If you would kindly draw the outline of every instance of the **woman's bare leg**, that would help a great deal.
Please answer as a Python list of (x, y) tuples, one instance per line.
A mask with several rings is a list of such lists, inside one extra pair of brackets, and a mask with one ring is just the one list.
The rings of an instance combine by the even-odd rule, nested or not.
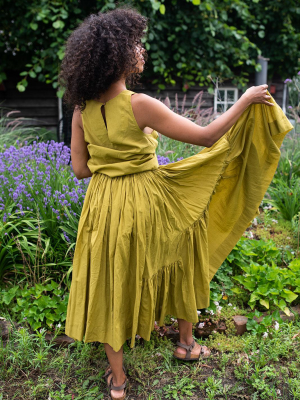
[[(193, 340), (192, 333), (192, 323), (186, 321), (178, 318), (179, 334), (180, 338), (179, 340), (182, 344), (189, 345), (191, 344)], [(201, 350), (201, 346), (196, 342), (195, 346), (192, 351), (191, 354), (199, 355)], [(184, 348), (178, 347), (177, 346), (176, 351), (177, 352), (184, 355), (186, 354), (186, 350)]]
[[(108, 381), (109, 383), (112, 378), (113, 380), (113, 385), (115, 386), (119, 386), (123, 384), (125, 380), (126, 376), (124, 373), (123, 368), (123, 345), (121, 348), (118, 352), (115, 352), (112, 347), (108, 344), (104, 343), (105, 350), (112, 370), (112, 374), (108, 377)], [(115, 398), (122, 397), (124, 394), (124, 390), (118, 391), (112, 390), (111, 393)]]

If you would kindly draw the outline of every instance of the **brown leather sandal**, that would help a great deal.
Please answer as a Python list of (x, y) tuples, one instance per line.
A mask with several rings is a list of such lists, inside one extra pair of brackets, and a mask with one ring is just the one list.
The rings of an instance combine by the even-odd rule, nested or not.
[[(112, 370), (110, 366), (108, 366), (105, 372), (104, 377), (107, 383), (108, 387), (109, 395), (112, 400), (124, 400), (126, 397), (126, 392), (127, 378), (125, 378), (125, 380), (123, 384), (119, 386), (114, 386), (112, 382), (113, 378), (112, 377), (109, 383), (108, 382), (108, 376), (112, 374)], [(113, 390), (120, 391), (124, 389), (124, 394), (122, 397), (116, 398), (111, 395), (111, 390)], [(123, 370), (126, 375), (126, 371), (124, 366), (123, 365)]]
[[(186, 350), (186, 354), (185, 355), (177, 352), (176, 351), (173, 353), (173, 357), (180, 360), (187, 361), (196, 361), (200, 359), (201, 354), (202, 352), (202, 358), (208, 358), (210, 354), (210, 350), (205, 346), (201, 346), (200, 352), (198, 356), (194, 355), (191, 354), (192, 351), (196, 344), (194, 339), (193, 338), (193, 342), (189, 345), (182, 344), (179, 340), (176, 344), (178, 347), (182, 347)], [(205, 353), (206, 348), (207, 349), (209, 353)]]
[[(114, 386), (112, 382), (113, 381), (113, 377), (110, 381), (109, 388), (109, 394), (112, 400), (125, 400), (126, 396), (126, 390), (127, 382), (127, 378), (125, 378), (125, 380), (123, 384), (119, 386)], [(124, 395), (121, 397), (115, 398), (117, 397), (112, 396), (111, 391), (112, 390), (120, 391), (123, 390), (124, 388)]]
[[(103, 376), (105, 379), (108, 386), (108, 377), (112, 372), (112, 370), (110, 364), (106, 369), (105, 374)], [(126, 375), (126, 371), (124, 366), (123, 365), (123, 370)]]

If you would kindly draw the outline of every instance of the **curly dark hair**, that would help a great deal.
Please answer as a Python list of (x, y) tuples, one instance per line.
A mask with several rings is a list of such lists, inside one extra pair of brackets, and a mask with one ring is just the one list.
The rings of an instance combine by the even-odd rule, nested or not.
[(71, 34), (66, 42), (65, 56), (62, 61), (58, 78), (59, 86), (66, 89), (63, 99), (68, 108), (80, 108), (81, 112), (86, 108), (86, 100), (99, 98), (102, 93), (106, 92), (112, 83), (124, 78), (127, 85), (136, 86), (141, 76), (137, 67), (136, 46), (144, 49), (143, 56), (146, 62), (148, 55), (142, 44), (141, 39), (146, 35), (145, 31), (147, 27), (148, 18), (142, 15), (133, 7), (127, 4), (103, 13), (89, 15)]

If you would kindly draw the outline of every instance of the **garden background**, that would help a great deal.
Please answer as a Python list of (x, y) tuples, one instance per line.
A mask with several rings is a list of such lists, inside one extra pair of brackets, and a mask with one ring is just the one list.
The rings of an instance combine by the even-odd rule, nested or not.
[[(171, 109), (204, 127), (216, 117), (215, 113), (202, 102), (205, 91), (213, 93), (214, 83), (228, 80), (242, 90), (246, 89), (252, 74), (260, 68), (257, 55), (269, 56), (268, 76), (278, 75), (288, 84), (289, 100), (287, 115), (295, 127), (284, 139), (281, 157), (275, 176), (260, 206), (260, 213), (253, 221), (211, 281), (211, 301), (209, 309), (199, 310), (199, 322), (193, 327), (196, 340), (213, 350), (209, 358), (188, 366), (172, 358), (173, 343), (178, 337), (176, 316), (167, 316), (164, 327), (155, 326), (149, 343), (138, 337), (136, 349), (124, 344), (124, 361), (130, 381), (130, 399), (300, 399), (300, 299), (300, 260), (299, 237), (300, 195), (300, 57), (300, 6), (298, 1), (219, 0), (203, 1), (137, 1), (123, 2), (132, 4), (150, 19), (145, 46), (149, 54), (149, 61), (141, 80), (143, 85), (156, 85), (161, 91), (168, 85), (180, 85), (184, 93), (191, 87), (197, 87), (199, 92), (189, 107), (166, 98), (162, 99)], [(75, 342), (63, 336), (69, 292), (72, 276), (72, 263), (80, 214), (90, 178), (79, 180), (74, 175), (69, 147), (62, 142), (57, 142), (55, 132), (26, 125), (26, 119), (16, 117), (16, 113), (1, 106), (0, 132), (0, 399), (107, 399), (103, 376), (107, 358), (102, 344)], [(64, 54), (64, 42), (72, 30), (90, 13), (112, 9), (118, 4), (114, 1), (36, 0), (30, 2), (2, 3), (3, 15), (0, 32), (0, 78), (5, 86), (8, 71), (22, 69), (17, 87), (20, 92), (26, 92), (30, 79), (44, 82), (57, 90), (57, 97), (64, 95), (57, 83), (59, 66)], [(160, 165), (199, 153), (200, 147), (173, 141), (159, 134), (157, 154)]]

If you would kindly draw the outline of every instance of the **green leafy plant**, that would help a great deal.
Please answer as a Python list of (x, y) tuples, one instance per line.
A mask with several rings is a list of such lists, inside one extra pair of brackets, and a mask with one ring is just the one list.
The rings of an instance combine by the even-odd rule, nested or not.
[(37, 284), (29, 289), (27, 283), (23, 289), (17, 286), (14, 286), (7, 291), (2, 288), (0, 299), (0, 304), (7, 307), (21, 323), (27, 322), (34, 331), (42, 327), (48, 329), (57, 324), (59, 328), (66, 318), (67, 308), (69, 293), (65, 294), (63, 290), (57, 283), (52, 280), (48, 285)]
[(180, 379), (179, 379), (176, 374), (174, 384), (169, 384), (163, 387), (164, 394), (165, 398), (170, 399), (175, 399), (177, 400), (182, 399), (186, 399), (188, 395), (189, 396), (193, 396), (194, 394), (194, 390), (199, 386), (195, 384), (192, 379), (188, 377), (184, 377)]
[[(259, 318), (263, 316), (263, 313), (257, 310), (254, 311), (245, 315), (248, 319), (246, 327), (249, 332), (254, 335), (260, 335), (265, 334), (265, 336), (268, 336), (270, 334), (274, 324), (277, 321), (279, 328), (279, 324), (283, 322), (282, 318), (281, 318), (278, 310), (275, 310), (273, 313), (263, 317), (259, 323), (256, 319), (253, 318), (255, 317)], [(267, 332), (268, 335), (266, 335)]]
[(257, 303), (258, 303), (268, 309), (271, 307), (279, 308), (288, 315), (291, 315), (287, 304), (292, 302), (299, 296), (295, 293), (300, 293), (300, 259), (295, 259), (289, 264), (288, 268), (280, 268), (272, 261), (271, 265), (264, 264), (263, 265), (253, 262), (249, 265), (245, 265), (241, 267), (245, 273), (242, 275), (233, 276), (233, 278), (241, 284), (242, 288), (237, 287), (231, 290), (238, 294), (247, 289), (250, 296), (248, 303), (252, 310)]
[[(274, 262), (281, 263), (282, 261), (282, 251), (275, 246), (272, 240), (267, 241), (261, 240), (253, 240), (243, 237), (242, 236), (226, 259), (218, 270), (210, 283), (210, 305), (207, 310), (215, 313), (218, 307), (227, 304), (230, 297), (236, 297), (237, 293), (242, 302), (247, 302), (249, 299), (249, 294), (235, 285), (233, 281), (234, 277), (233, 275), (237, 276), (248, 265), (252, 263), (260, 263), (265, 264)], [(219, 304), (215, 304), (216, 300)]]

